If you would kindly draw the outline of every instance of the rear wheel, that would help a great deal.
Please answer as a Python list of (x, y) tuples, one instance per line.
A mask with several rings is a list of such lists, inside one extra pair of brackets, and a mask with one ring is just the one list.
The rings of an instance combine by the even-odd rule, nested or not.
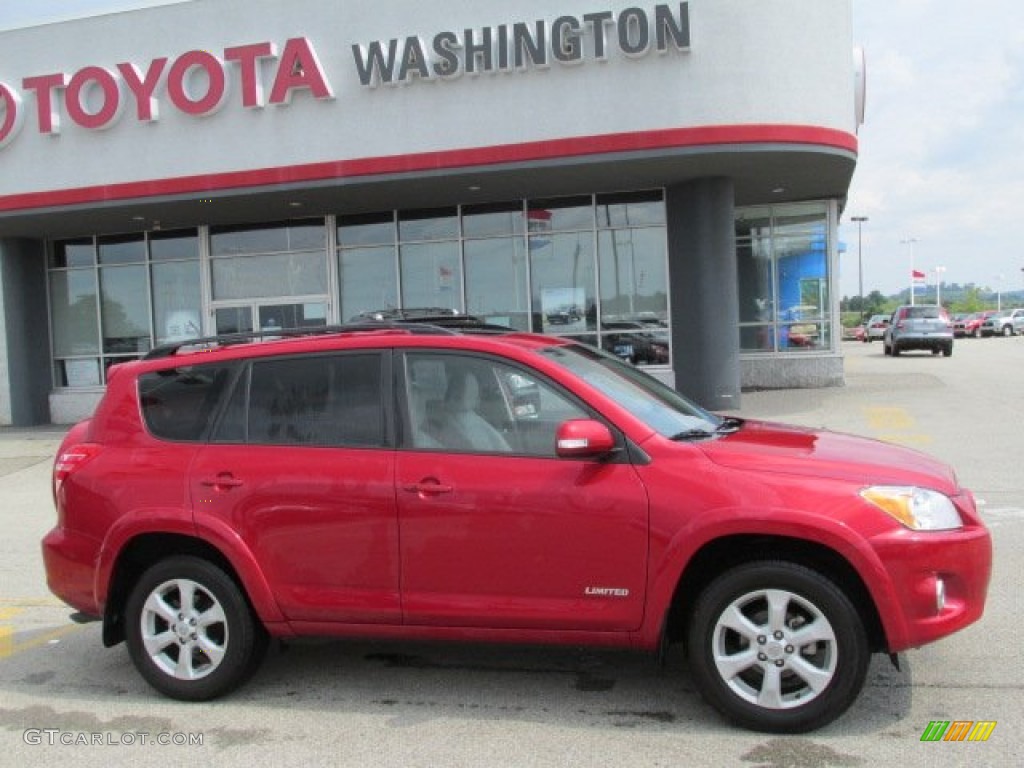
[(1011, 325), (1004, 325), (1002, 331), (1002, 335), (1005, 337), (1009, 337), (1013, 335), (1013, 329)]
[(146, 681), (160, 692), (172, 698), (195, 701), (212, 699), (236, 688), (257, 666), (267, 647), (267, 633), (255, 618), (241, 590), (225, 572), (208, 561), (189, 556), (174, 556), (158, 563), (145, 572), (130, 595), (126, 608), (126, 640), (133, 663)]
[(953, 353), (953, 344), (949, 344), (943, 348), (942, 352), (945, 357), (950, 357)]
[(894, 341), (891, 346), (891, 355), (894, 357), (898, 357), (900, 354), (900, 350), (896, 342)]
[(783, 733), (807, 732), (831, 722), (848, 708), (863, 687), (870, 655), (867, 638), (860, 616), (846, 595), (824, 575), (796, 563), (764, 560), (732, 568), (712, 582), (699, 597), (688, 631), (689, 666), (696, 685), (706, 700), (730, 720), (753, 730)]

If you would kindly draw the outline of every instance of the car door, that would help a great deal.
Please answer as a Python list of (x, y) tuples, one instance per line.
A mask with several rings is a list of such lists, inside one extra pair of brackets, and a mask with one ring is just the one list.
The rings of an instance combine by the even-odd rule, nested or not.
[(394, 460), (383, 406), (390, 396), (390, 353), (359, 352), (260, 359), (250, 364), (237, 384), (211, 441), (197, 456), (189, 476), (197, 523), (219, 524), (237, 533), (257, 560), (286, 618), (300, 622), (400, 623), (398, 527), (393, 484)]
[(398, 365), (406, 400), (407, 435), (396, 457), (396, 482), (400, 523), (403, 613), (406, 624), (558, 630), (635, 630), (643, 619), (648, 547), (648, 507), (645, 489), (623, 451), (604, 461), (561, 459), (555, 456), (555, 430), (562, 421), (593, 416), (572, 397), (534, 372), (495, 359), (425, 351), (407, 353)]

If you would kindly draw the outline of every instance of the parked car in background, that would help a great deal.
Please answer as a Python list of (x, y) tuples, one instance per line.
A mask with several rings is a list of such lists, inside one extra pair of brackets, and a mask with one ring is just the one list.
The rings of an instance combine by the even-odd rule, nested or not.
[(661, 365), (669, 363), (669, 344), (666, 331), (654, 331), (651, 326), (635, 321), (607, 321), (602, 323), (602, 329), (616, 332), (604, 334), (602, 346), (605, 350), (633, 364)]
[(868, 343), (878, 340), (884, 340), (885, 331), (889, 324), (890, 320), (890, 315), (877, 314), (871, 316), (867, 323), (865, 336), (863, 340)]
[[(615, 356), (567, 339), (504, 330), (443, 312), (416, 322), (362, 319), (346, 327), (280, 331), (271, 342), (258, 333), (177, 343), (109, 369), (107, 388), (92, 416), (67, 431), (51, 475), (56, 524), (42, 542), (49, 589), (84, 615), (103, 619), (103, 645), (126, 643), (130, 660), (150, 686), (173, 698), (200, 702), (228, 693), (255, 673), (270, 637), (321, 636), (443, 641), (464, 640), (609, 646), (658, 653), (674, 641), (684, 646), (693, 687), (734, 723), (766, 732), (802, 732), (828, 724), (846, 710), (864, 686), (872, 653), (893, 654), (937, 640), (977, 621), (983, 612), (991, 569), (991, 538), (970, 494), (950, 467), (912, 449), (836, 433), (715, 415)], [(81, 657), (100, 676), (108, 664), (87, 653)], [(346, 685), (345, 675), (324, 675), (323, 684)]]
[(982, 311), (968, 314), (958, 319), (954, 317), (953, 324), (954, 337), (959, 338), (964, 338), (969, 337), (976, 338), (980, 337), (980, 328), (985, 319), (995, 311)]
[(910, 350), (927, 350), (935, 354), (941, 353), (947, 357), (952, 355), (954, 337), (951, 323), (945, 308), (935, 305), (904, 305), (896, 309), (886, 330), (883, 342), (885, 355), (899, 356), (902, 352)]
[(1013, 309), (992, 314), (981, 324), (980, 331), (982, 336), (1010, 336), (1024, 332), (1024, 309)]

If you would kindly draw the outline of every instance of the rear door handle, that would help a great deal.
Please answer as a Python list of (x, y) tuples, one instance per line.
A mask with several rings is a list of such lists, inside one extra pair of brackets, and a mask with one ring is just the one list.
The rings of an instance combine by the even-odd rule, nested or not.
[(244, 485), (243, 481), (237, 479), (229, 473), (222, 473), (214, 478), (201, 480), (200, 483), (202, 486), (220, 489), (232, 489)]

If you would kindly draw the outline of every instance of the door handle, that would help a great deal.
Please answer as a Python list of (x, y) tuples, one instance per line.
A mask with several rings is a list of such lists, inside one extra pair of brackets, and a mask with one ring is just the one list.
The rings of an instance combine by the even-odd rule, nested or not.
[(236, 479), (229, 473), (222, 473), (214, 478), (201, 480), (200, 485), (217, 489), (229, 489), (236, 488), (244, 484), (243, 481)]
[(422, 482), (403, 485), (403, 489), (408, 492), (423, 495), (438, 495), (450, 493), (455, 489), (450, 485), (441, 484), (435, 481), (420, 481)]

